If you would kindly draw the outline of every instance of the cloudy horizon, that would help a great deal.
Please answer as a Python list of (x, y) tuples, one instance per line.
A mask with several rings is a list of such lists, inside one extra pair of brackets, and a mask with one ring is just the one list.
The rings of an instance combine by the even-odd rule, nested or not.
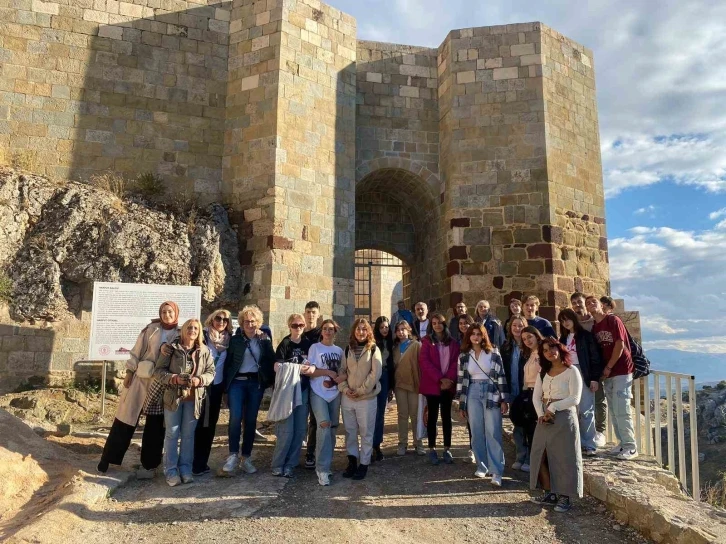
[(726, 313), (719, 303), (726, 289), (726, 106), (726, 64), (718, 60), (726, 58), (726, 4), (700, 0), (683, 3), (674, 0), (633, 2), (618, 0), (579, 2), (561, 0), (545, 3), (495, 0), (478, 6), (459, 0), (443, 3), (432, 0), (373, 0), (364, 3), (344, 0), (327, 2), (357, 19), (359, 39), (438, 47), (451, 29), (540, 21), (593, 50), (596, 77), (613, 296), (624, 299), (628, 309), (641, 311), (645, 347), (726, 353), (726, 337), (717, 330)]

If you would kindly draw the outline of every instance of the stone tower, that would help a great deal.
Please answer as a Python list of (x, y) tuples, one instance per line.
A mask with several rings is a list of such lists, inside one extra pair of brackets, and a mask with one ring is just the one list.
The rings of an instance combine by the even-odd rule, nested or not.
[(0, 85), (0, 156), (32, 155), (45, 173), (73, 178), (109, 170), (130, 176), (150, 170), (164, 177), (172, 191), (195, 191), (202, 200), (228, 203), (239, 234), (241, 260), (250, 288), (243, 300), (260, 304), (279, 339), (288, 315), (313, 299), (345, 325), (354, 315), (353, 251), (366, 248), (391, 252), (410, 266), (409, 300), (424, 300), (445, 310), (463, 297), (470, 305), (485, 297), (503, 317), (510, 297), (535, 293), (542, 301), (541, 315), (552, 319), (574, 289), (604, 294), (609, 291), (602, 179), (592, 52), (540, 23), (452, 30), (437, 49), (357, 40), (355, 19), (315, 0), (207, 1), (164, 0), (51, 2), (19, 0), (3, 12)]

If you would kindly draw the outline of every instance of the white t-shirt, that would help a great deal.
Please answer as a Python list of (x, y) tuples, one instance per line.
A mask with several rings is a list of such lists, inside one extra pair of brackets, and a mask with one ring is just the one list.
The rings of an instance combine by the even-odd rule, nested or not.
[[(308, 361), (317, 368), (331, 370), (338, 372), (340, 368), (344, 351), (339, 347), (335, 345), (327, 346), (321, 343), (315, 343), (310, 348), (308, 352)], [(323, 383), (331, 378), (324, 376), (315, 377), (310, 380), (312, 391), (319, 396), (329, 402), (333, 401), (339, 394), (337, 386), (328, 388)]]
[(579, 361), (577, 353), (575, 337), (573, 333), (570, 333), (567, 338), (567, 343), (566, 347), (570, 355), (570, 361), (573, 366), (579, 366)]
[(487, 354), (483, 350), (481, 351), (478, 359), (477, 359), (473, 350), (469, 351), (469, 357), (467, 365), (467, 370), (471, 380), (489, 380), (488, 375), (491, 371), (491, 367), (492, 353)]
[(426, 320), (419, 323), (419, 332), (420, 338), (424, 338), (426, 335), (429, 322), (429, 319), (426, 319)]

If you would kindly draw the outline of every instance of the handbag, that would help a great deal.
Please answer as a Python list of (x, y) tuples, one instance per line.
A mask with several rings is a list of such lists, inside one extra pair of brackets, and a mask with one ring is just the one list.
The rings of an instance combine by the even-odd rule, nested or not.
[(136, 375), (140, 378), (150, 378), (154, 375), (155, 364), (153, 361), (147, 360), (143, 360), (138, 363), (136, 371)]

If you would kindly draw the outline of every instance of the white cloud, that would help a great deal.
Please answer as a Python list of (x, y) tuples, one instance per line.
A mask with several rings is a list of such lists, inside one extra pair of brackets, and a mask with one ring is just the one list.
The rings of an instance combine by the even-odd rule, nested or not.
[(654, 213), (657, 208), (655, 205), (647, 205), (649, 206), (639, 208), (634, 211), (633, 214), (636, 215), (643, 215), (647, 214), (652, 217), (654, 217)]
[[(637, 227), (630, 230), (630, 236), (610, 240), (610, 261), (612, 289), (615, 296), (625, 299), (626, 308), (640, 310), (644, 341), (650, 347), (668, 347), (680, 350), (691, 342), (702, 343), (713, 337), (721, 338), (720, 342), (708, 342), (708, 352), (726, 353), (726, 337), (723, 333), (723, 324), (726, 319), (726, 307), (724, 300), (724, 272), (726, 268), (726, 230), (717, 228), (701, 231), (687, 231), (664, 227)], [(694, 351), (693, 346), (686, 351)]]
[(726, 208), (722, 208), (709, 214), (709, 219), (714, 220), (718, 219), (724, 216), (726, 216)]
[(640, 135), (626, 137), (604, 144), (602, 148), (606, 189), (606, 196), (613, 197), (626, 188), (656, 184), (665, 178), (680, 184), (698, 186), (710, 192), (726, 192), (726, 132), (707, 136), (697, 135), (675, 135), (667, 137), (656, 137)]

